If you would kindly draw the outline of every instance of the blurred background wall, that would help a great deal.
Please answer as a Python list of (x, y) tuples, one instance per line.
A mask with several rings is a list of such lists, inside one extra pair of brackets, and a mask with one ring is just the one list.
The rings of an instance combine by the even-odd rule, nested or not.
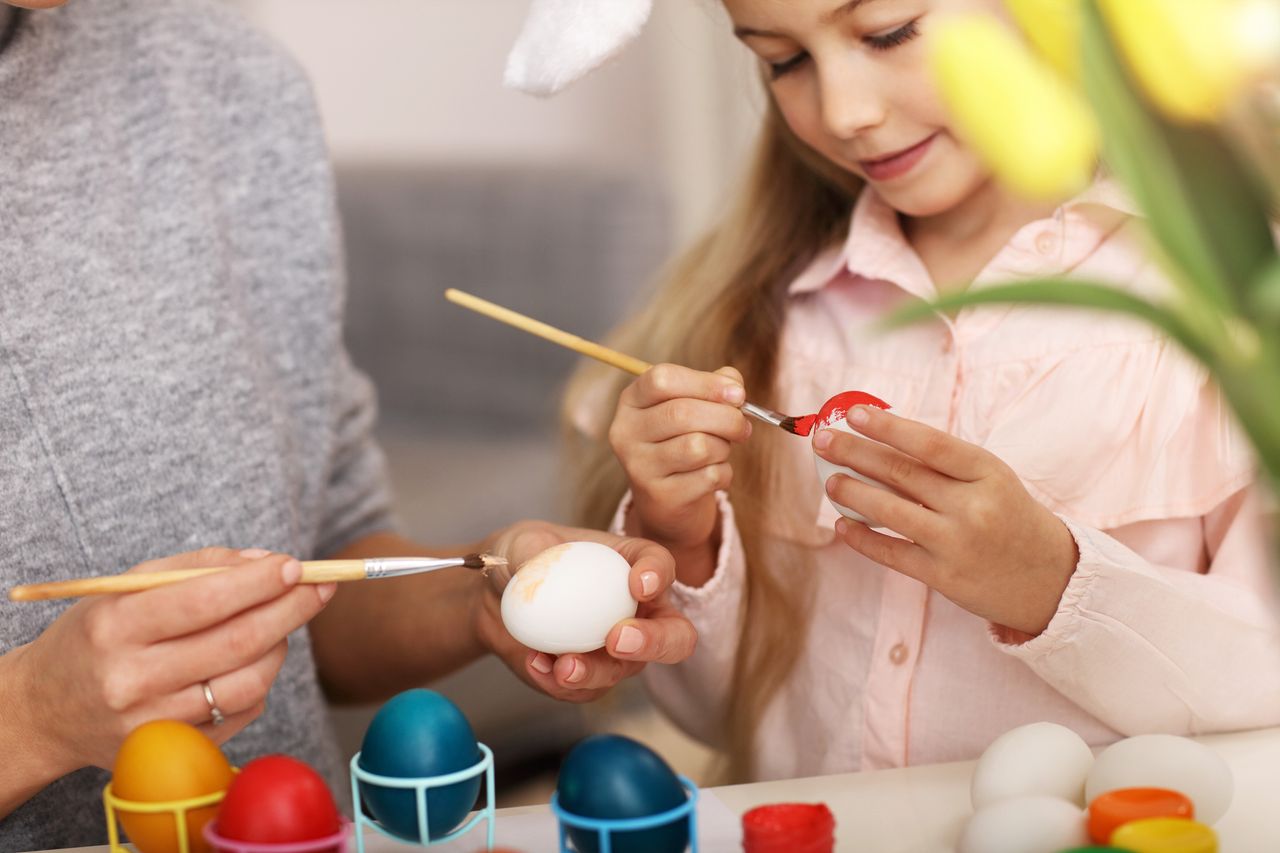
[[(460, 287), (589, 337), (602, 335), (639, 301), (663, 260), (712, 222), (751, 146), (761, 110), (755, 66), (733, 40), (716, 0), (657, 0), (654, 18), (639, 42), (603, 70), (550, 101), (503, 90), (502, 67), (527, 11), (527, 0), (229, 0), (291, 50), (313, 78), (335, 163), (350, 277), (348, 340), (354, 357), (379, 386), (382, 405), (380, 435), (389, 457), (403, 529), (432, 543), (466, 542), (521, 517), (561, 518), (556, 406), (574, 360), (570, 354), (444, 303), (443, 289)], [(436, 686), (459, 703), (497, 756), (501, 804), (546, 801), (558, 758), (575, 740), (594, 730), (622, 731), (652, 743), (682, 772), (702, 777), (708, 755), (675, 732), (649, 707), (638, 684), (629, 684), (587, 710), (544, 700), (494, 661), (484, 661)], [(343, 709), (336, 713), (344, 746), (353, 754), (373, 709)]]

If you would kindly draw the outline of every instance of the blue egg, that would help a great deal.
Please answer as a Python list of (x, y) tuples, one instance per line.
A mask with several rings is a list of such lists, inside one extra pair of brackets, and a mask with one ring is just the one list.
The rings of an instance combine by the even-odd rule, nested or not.
[[(464, 770), (475, 765), (482, 756), (470, 724), (458, 708), (447, 698), (431, 690), (415, 689), (397, 695), (381, 707), (365, 732), (358, 764), (361, 769), (382, 776), (409, 779), (440, 776)], [(410, 841), (418, 841), (417, 792), (412, 789), (395, 789), (361, 782), (360, 793), (369, 813), (387, 830)], [(444, 787), (427, 789), (429, 839), (435, 840), (455, 829), (475, 806), (483, 775)]]
[[(649, 817), (678, 807), (686, 802), (688, 794), (671, 768), (651, 749), (633, 740), (618, 735), (601, 735), (585, 739), (573, 749), (562, 764), (557, 785), (560, 806), (572, 815), (596, 819), (625, 819)], [(612, 853), (681, 853), (689, 843), (687, 816), (663, 826), (651, 829), (610, 833)], [(568, 827), (568, 833), (576, 850), (586, 853), (599, 853), (599, 834), (591, 830)]]

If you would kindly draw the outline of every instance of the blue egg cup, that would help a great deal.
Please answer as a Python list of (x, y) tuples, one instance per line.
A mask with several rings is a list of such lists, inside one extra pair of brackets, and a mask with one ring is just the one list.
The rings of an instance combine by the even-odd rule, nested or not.
[(651, 829), (665, 826), (682, 818), (687, 818), (689, 833), (689, 853), (698, 853), (699, 849), (696, 830), (696, 806), (699, 794), (699, 788), (687, 777), (680, 775), (678, 779), (688, 794), (687, 802), (665, 812), (641, 818), (619, 819), (593, 819), (569, 813), (560, 806), (558, 792), (553, 793), (549, 806), (559, 821), (560, 853), (577, 853), (569, 844), (567, 826), (596, 831), (600, 844), (600, 853), (612, 853), (611, 833)]
[[(369, 826), (388, 837), (403, 842), (407, 840), (424, 847), (431, 847), (451, 841), (466, 834), (483, 820), (487, 823), (487, 849), (493, 849), (495, 826), (493, 753), (485, 744), (477, 743), (483, 757), (473, 766), (453, 773), (431, 777), (411, 778), (389, 777), (371, 773), (359, 767), (360, 752), (351, 758), (350, 771), (355, 817), (355, 833), (357, 853), (365, 853), (364, 827)], [(429, 823), (427, 791), (432, 788), (441, 788), (469, 780), (482, 774), (486, 777), (486, 805), (461, 826), (445, 835), (433, 840), (429, 836)], [(419, 834), (416, 842), (390, 832), (371, 816), (364, 813), (359, 787), (361, 783), (369, 786), (415, 790), (417, 794), (417, 811)]]

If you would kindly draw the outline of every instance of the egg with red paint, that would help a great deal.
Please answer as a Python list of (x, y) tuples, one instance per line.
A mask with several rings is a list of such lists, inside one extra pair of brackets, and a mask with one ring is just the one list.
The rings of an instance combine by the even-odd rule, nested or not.
[[(815, 437), (821, 430), (830, 429), (854, 435), (859, 435), (847, 422), (846, 417), (850, 409), (860, 405), (867, 405), (886, 410), (891, 407), (881, 399), (860, 391), (846, 391), (829, 399), (818, 413), (813, 433)], [(890, 488), (848, 467), (837, 465), (825, 459), (814, 450), (814, 457), (818, 475), (825, 495), (828, 479), (837, 474), (844, 474), (867, 484), (892, 492)], [(882, 526), (859, 513), (830, 499), (833, 507), (847, 518), (876, 527)]]
[(609, 547), (595, 542), (568, 542), (548, 549), (522, 565), (505, 588), (501, 603), (501, 617), (506, 628), (516, 640), (532, 649), (549, 654), (584, 653), (602, 648), (610, 631), (619, 622), (635, 616), (638, 606), (629, 589), (630, 566), (626, 559)]

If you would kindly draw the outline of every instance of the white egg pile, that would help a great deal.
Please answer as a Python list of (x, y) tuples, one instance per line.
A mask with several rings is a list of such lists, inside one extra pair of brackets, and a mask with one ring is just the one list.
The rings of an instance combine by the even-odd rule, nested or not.
[[(1106, 843), (1114, 838), (1090, 838), (1090, 805), (1098, 806), (1100, 797), (1131, 789), (1154, 788), (1179, 792), (1192, 802), (1196, 824), (1211, 825), (1224, 815), (1233, 797), (1234, 783), (1229, 766), (1215, 751), (1194, 741), (1169, 735), (1143, 735), (1125, 739), (1106, 748), (1096, 757), (1077, 733), (1057, 724), (1042, 722), (1015, 728), (997, 738), (980, 757), (971, 780), (971, 798), (975, 811), (961, 835), (957, 853), (1056, 853), (1092, 843)], [(1197, 826), (1196, 831), (1212, 835), (1211, 831)]]
[(532, 649), (549, 654), (586, 653), (603, 647), (609, 633), (616, 624), (635, 615), (638, 606), (629, 589), (630, 566), (625, 558), (607, 546), (592, 542), (569, 542), (548, 549), (522, 565), (505, 588), (501, 602), (501, 618), (506, 628), (516, 640)]

